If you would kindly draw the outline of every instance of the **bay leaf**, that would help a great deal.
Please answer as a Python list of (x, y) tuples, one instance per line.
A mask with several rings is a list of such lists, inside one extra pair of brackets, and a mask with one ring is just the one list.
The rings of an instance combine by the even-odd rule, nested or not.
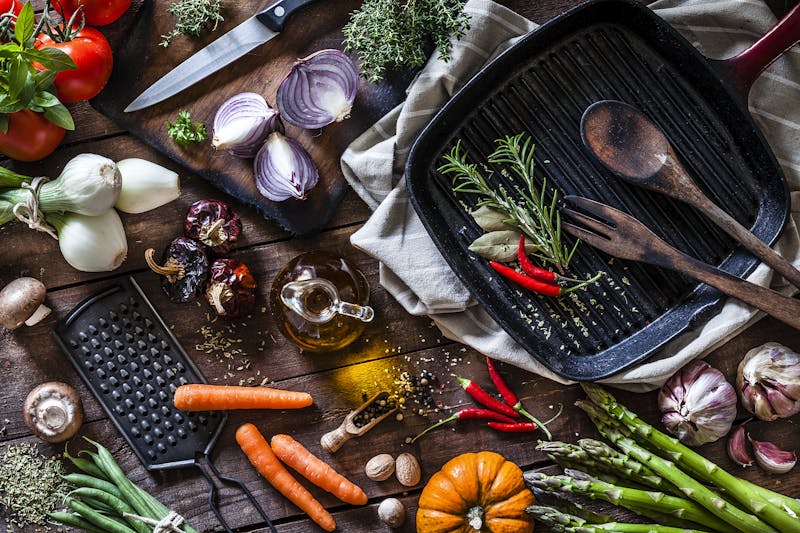
[[(515, 261), (517, 257), (517, 251), (520, 235), (519, 231), (505, 229), (507, 230), (493, 231), (486, 233), (475, 239), (468, 249), (474, 253), (487, 259), (499, 262), (508, 262)], [(526, 251), (530, 253), (536, 250), (535, 246), (526, 239)]]
[(486, 232), (501, 231), (509, 230), (510, 226), (504, 222), (509, 219), (505, 214), (500, 211), (484, 206), (482, 206), (474, 211), (470, 212), (470, 214), (479, 226)]

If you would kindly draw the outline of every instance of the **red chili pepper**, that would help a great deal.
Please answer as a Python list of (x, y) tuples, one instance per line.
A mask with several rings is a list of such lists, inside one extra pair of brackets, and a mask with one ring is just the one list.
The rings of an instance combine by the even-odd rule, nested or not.
[(520, 237), (517, 254), (518, 261), (523, 271), (530, 277), (540, 281), (554, 285), (558, 282), (558, 275), (554, 272), (539, 267), (533, 264), (529, 258), (525, 250), (525, 235), (521, 235)]
[(535, 279), (504, 265), (494, 261), (489, 261), (490, 266), (503, 277), (527, 289), (543, 295), (556, 297), (562, 295), (562, 287)]
[(500, 374), (491, 358), (486, 358), (489, 375), (493, 383), (502, 397), (505, 403), (540, 427), (547, 437), (548, 440), (552, 440), (552, 436), (550, 432), (543, 423), (542, 423), (526, 410), (517, 396), (510, 388)]
[(430, 431), (438, 427), (454, 420), (462, 420), (477, 419), (488, 420), (508, 424), (514, 424), (514, 419), (501, 413), (485, 409), (475, 408), (466, 408), (457, 412), (448, 418), (438, 422), (425, 429), (411, 440), (412, 443)]
[(511, 407), (501, 402), (495, 398), (473, 381), (461, 377), (457, 377), (458, 382), (473, 399), (480, 404), (492, 410), (503, 414), (513, 418), (517, 418), (521, 415)]
[(510, 433), (519, 433), (532, 432), (537, 429), (537, 425), (533, 422), (520, 422), (511, 424), (498, 422), (488, 422), (488, 426), (498, 431)]

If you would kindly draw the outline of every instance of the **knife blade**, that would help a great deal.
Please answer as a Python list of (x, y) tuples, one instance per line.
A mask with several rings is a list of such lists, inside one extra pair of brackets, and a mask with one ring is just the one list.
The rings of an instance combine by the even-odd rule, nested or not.
[(282, 31), (286, 20), (293, 12), (316, 0), (279, 0), (262, 11), (246, 20), (178, 65), (143, 92), (125, 108), (123, 112), (132, 112), (151, 106), (179, 93), (275, 37)]

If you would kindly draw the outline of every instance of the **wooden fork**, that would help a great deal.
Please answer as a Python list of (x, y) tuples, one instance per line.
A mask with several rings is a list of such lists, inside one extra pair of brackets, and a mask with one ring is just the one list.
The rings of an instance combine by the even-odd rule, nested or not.
[(562, 222), (564, 230), (588, 244), (615, 257), (648, 263), (677, 271), (704, 283), (759, 309), (796, 329), (800, 329), (800, 301), (734, 276), (685, 254), (669, 245), (635, 218), (623, 212), (598, 202), (578, 196), (565, 196), (564, 201), (580, 211), (565, 208), (561, 212), (584, 227)]

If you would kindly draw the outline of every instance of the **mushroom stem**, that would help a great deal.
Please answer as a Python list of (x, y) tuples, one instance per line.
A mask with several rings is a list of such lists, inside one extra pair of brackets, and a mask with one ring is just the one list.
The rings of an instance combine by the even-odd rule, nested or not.
[(45, 318), (51, 313), (51, 309), (47, 305), (42, 304), (35, 310), (33, 315), (24, 322), (26, 326), (32, 326), (38, 323)]

